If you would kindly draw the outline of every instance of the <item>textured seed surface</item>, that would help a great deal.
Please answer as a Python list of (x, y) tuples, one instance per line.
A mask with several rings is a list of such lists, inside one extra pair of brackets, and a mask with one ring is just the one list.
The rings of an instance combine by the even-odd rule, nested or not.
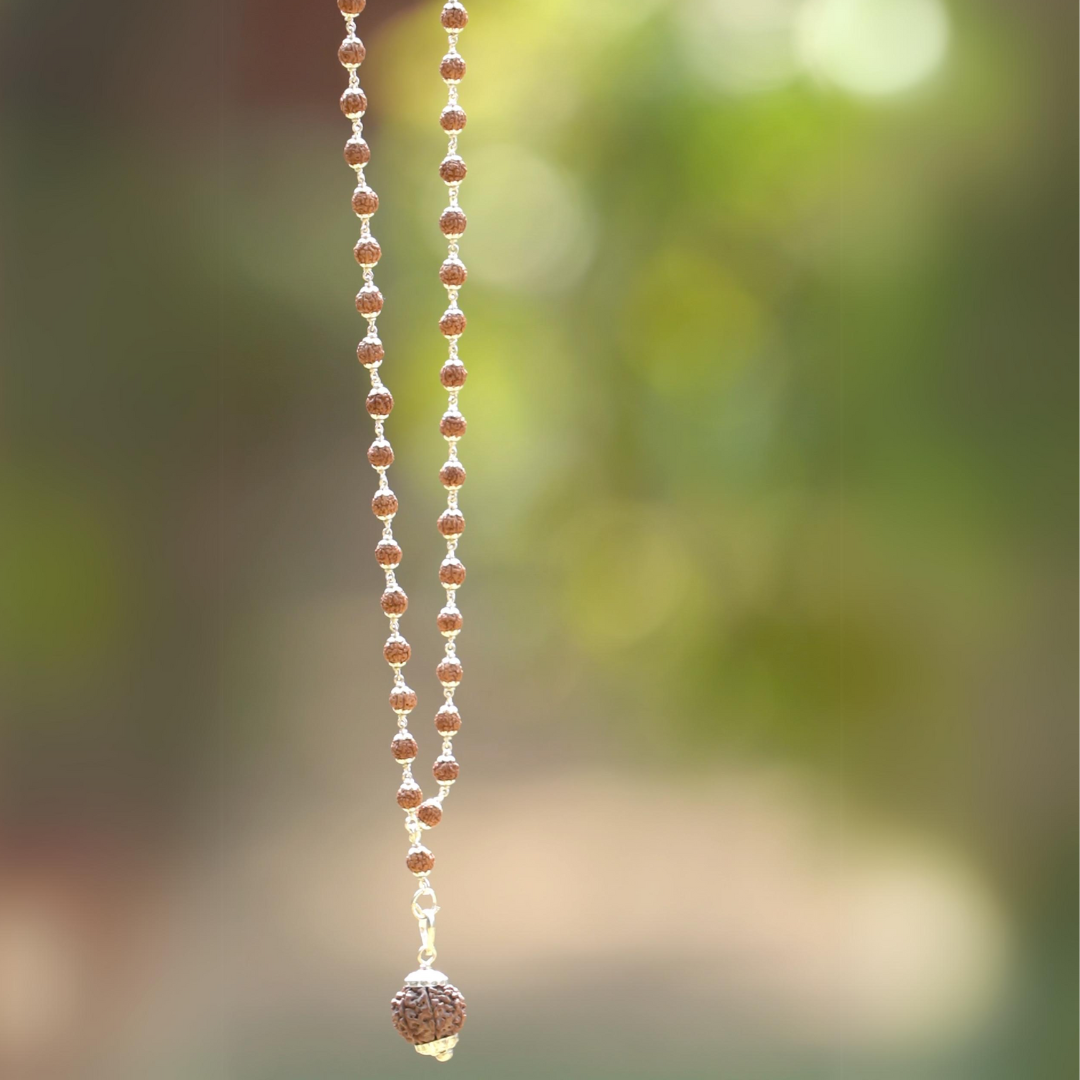
[(358, 15), (364, 11), (366, 4), (366, 0), (338, 0), (338, 6), (341, 12), (350, 15)]
[(452, 0), (442, 8), (441, 17), (442, 26), (448, 30), (459, 30), (464, 29), (468, 22), (468, 14), (466, 8), (457, 0)]
[(460, 767), (456, 760), (449, 758), (440, 757), (435, 763), (432, 770), (434, 778), (443, 783), (452, 783), (459, 777)]
[(378, 468), (386, 468), (394, 461), (394, 453), (391, 445), (387, 440), (379, 438), (372, 443), (367, 452), (369, 463)]
[(465, 529), (465, 521), (464, 516), (459, 510), (449, 509), (441, 514), (437, 523), (440, 533), (447, 537), (461, 535)]
[(359, 264), (366, 267), (373, 266), (378, 263), (381, 257), (381, 247), (375, 237), (366, 237), (360, 239), (354, 247), (354, 256)]
[(448, 704), (441, 707), (435, 716), (435, 726), (440, 733), (449, 734), (457, 732), (462, 727), (462, 720), (459, 710), (454, 706)]
[(379, 338), (365, 338), (358, 344), (357, 353), (359, 361), (366, 366), (370, 366), (380, 363), (385, 356), (385, 350)]
[(338, 59), (345, 67), (358, 67), (363, 61), (367, 52), (363, 42), (357, 38), (345, 38), (338, 49)]
[(394, 587), (384, 592), (380, 601), (383, 611), (389, 615), (402, 615), (408, 608), (408, 599), (406, 593), (399, 587)]
[(396, 665), (404, 664), (411, 658), (411, 645), (403, 638), (398, 636), (389, 638), (384, 647), (384, 657), (389, 664)]
[(435, 859), (433, 854), (425, 849), (411, 851), (407, 854), (406, 864), (407, 868), (415, 874), (428, 873), (433, 869), (435, 863)]
[(459, 388), (465, 384), (468, 372), (464, 364), (458, 361), (448, 361), (442, 368), (440, 372), (440, 380), (443, 386), (448, 389)]
[(467, 225), (467, 217), (464, 211), (457, 207), (447, 207), (440, 216), (440, 229), (448, 238), (457, 238), (465, 233)]
[(423, 801), (423, 794), (421, 788), (414, 783), (408, 783), (401, 786), (398, 791), (396, 796), (396, 800), (399, 806), (403, 809), (416, 809)]
[(418, 744), (411, 736), (398, 734), (392, 741), (391, 748), (394, 758), (399, 761), (410, 761), (416, 758), (418, 751)]
[(438, 802), (430, 801), (421, 805), (418, 810), (417, 816), (421, 822), (430, 828), (438, 825), (441, 821), (443, 812), (441, 807)]
[(439, 172), (442, 179), (447, 183), (459, 183), (465, 179), (467, 174), (467, 167), (465, 162), (459, 155), (448, 155), (440, 165)]
[(411, 1044), (420, 1045), (447, 1038), (460, 1032), (466, 1022), (466, 1003), (462, 994), (449, 983), (426, 987), (404, 987), (393, 999), (391, 1005), (392, 1020), (397, 1031)]
[(447, 558), (440, 566), (440, 581), (445, 585), (451, 585), (458, 586), (464, 583), (466, 576), (466, 569), (463, 563), (456, 558)]
[(447, 54), (440, 63), (440, 74), (443, 79), (450, 83), (460, 82), (465, 76), (467, 69), (466, 61), (458, 54)]
[(350, 88), (343, 93), (340, 99), (341, 110), (349, 119), (354, 119), (362, 115), (367, 110), (367, 97), (360, 88)]
[(357, 166), (366, 165), (370, 160), (371, 156), (370, 147), (366, 141), (358, 137), (353, 137), (345, 144), (344, 153), (345, 161), (351, 166)]

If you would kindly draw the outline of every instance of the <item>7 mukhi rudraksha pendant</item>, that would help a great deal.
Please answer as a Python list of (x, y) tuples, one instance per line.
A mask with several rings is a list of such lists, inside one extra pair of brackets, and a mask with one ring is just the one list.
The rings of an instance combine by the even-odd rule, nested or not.
[(438, 1061), (447, 1061), (451, 1058), (466, 1017), (466, 1005), (464, 997), (447, 979), (443, 973), (430, 968), (422, 968), (407, 976), (404, 987), (393, 999), (391, 1005), (392, 1020), (397, 1030), (420, 1054), (433, 1057)]

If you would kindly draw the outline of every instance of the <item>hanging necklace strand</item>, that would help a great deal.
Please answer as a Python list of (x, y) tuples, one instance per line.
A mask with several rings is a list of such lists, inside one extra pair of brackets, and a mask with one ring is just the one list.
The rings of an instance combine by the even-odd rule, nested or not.
[(357, 73), (366, 51), (356, 34), (355, 17), (364, 10), (367, 0), (337, 0), (346, 25), (346, 36), (339, 49), (339, 59), (349, 74), (348, 86), (341, 98), (341, 110), (352, 123), (353, 133), (345, 148), (345, 160), (357, 175), (351, 204), (361, 223), (361, 236), (353, 250), (365, 281), (355, 301), (369, 327), (356, 352), (370, 374), (371, 388), (365, 404), (374, 421), (376, 437), (367, 455), (380, 480), (371, 506), (384, 527), (375, 555), (387, 578), (380, 605), (389, 618), (390, 632), (383, 654), (394, 673), (390, 701), (399, 725), (390, 747), (403, 772), (396, 800), (403, 811), (410, 844), (405, 864), (418, 881), (411, 908), (420, 930), (419, 968), (406, 977), (405, 986), (392, 1000), (392, 1019), (397, 1030), (420, 1053), (444, 1062), (451, 1058), (466, 1017), (465, 999), (440, 971), (434, 970), (437, 902), (429, 877), (436, 859), (421, 841), (422, 833), (440, 823), (443, 803), (459, 773), (452, 741), (462, 722), (453, 697), (463, 675), (455, 641), (463, 623), (455, 594), (465, 578), (465, 568), (455, 554), (465, 522), (458, 505), (458, 490), (466, 477), (456, 452), (466, 425), (458, 407), (458, 394), (467, 374), (458, 354), (458, 341), (465, 328), (465, 318), (456, 301), (467, 272), (458, 258), (458, 243), (467, 222), (458, 205), (458, 191), (467, 169), (457, 152), (457, 135), (465, 127), (465, 113), (457, 103), (457, 86), (465, 72), (465, 62), (457, 52), (458, 35), (469, 19), (465, 8), (455, 0), (445, 4), (440, 17), (450, 46), (439, 68), (450, 96), (439, 122), (449, 137), (448, 153), (438, 170), (449, 190), (449, 205), (440, 218), (440, 228), (448, 240), (448, 256), (439, 273), (448, 294), (449, 306), (438, 324), (449, 343), (449, 356), (439, 376), (448, 393), (448, 406), (439, 427), (449, 446), (448, 459), (439, 473), (447, 492), (447, 508), (438, 518), (438, 529), (447, 542), (447, 555), (438, 572), (448, 598), (436, 621), (446, 640), (444, 655), (437, 668), (445, 699), (434, 720), (443, 744), (432, 770), (438, 785), (438, 794), (426, 802), (411, 770), (419, 748), (408, 728), (408, 717), (417, 704), (417, 694), (406, 685), (403, 672), (412, 650), (400, 632), (400, 620), (409, 603), (394, 574), (403, 554), (393, 535), (392, 523), (399, 505), (385, 475), (395, 456), (385, 433), (385, 423), (394, 401), (378, 373), (385, 354), (375, 326), (384, 300), (374, 281), (374, 269), (382, 253), (370, 230), (370, 221), (378, 206), (378, 196), (367, 184), (364, 171), (371, 154), (363, 135), (363, 118), (368, 104)]

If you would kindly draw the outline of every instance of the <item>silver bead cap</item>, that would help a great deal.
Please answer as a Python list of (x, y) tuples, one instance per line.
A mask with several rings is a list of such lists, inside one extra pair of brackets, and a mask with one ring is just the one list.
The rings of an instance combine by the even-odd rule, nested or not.
[(426, 987), (448, 983), (449, 981), (445, 974), (432, 968), (421, 968), (406, 976), (404, 985), (414, 987)]
[(428, 1043), (415, 1045), (414, 1049), (421, 1055), (432, 1056), (438, 1061), (444, 1062), (450, 1060), (453, 1055), (453, 1051), (459, 1040), (459, 1035), (453, 1035), (446, 1038)]

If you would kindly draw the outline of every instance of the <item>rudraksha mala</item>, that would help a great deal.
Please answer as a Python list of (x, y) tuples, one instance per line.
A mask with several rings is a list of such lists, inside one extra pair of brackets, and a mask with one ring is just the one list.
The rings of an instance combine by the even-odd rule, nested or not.
[(403, 553), (393, 534), (393, 520), (400, 507), (386, 477), (395, 454), (386, 436), (386, 423), (395, 401), (379, 375), (385, 352), (376, 327), (384, 301), (373, 275), (382, 251), (369, 226), (380, 202), (364, 176), (371, 152), (363, 136), (363, 120), (368, 103), (356, 73), (365, 56), (365, 47), (356, 34), (356, 17), (364, 10), (367, 0), (336, 0), (346, 23), (346, 36), (338, 51), (339, 60), (348, 72), (348, 85), (341, 98), (341, 108), (354, 130), (344, 149), (345, 162), (357, 173), (351, 206), (361, 222), (361, 234), (353, 252), (363, 272), (363, 285), (356, 297), (356, 308), (368, 324), (356, 354), (370, 375), (371, 385), (365, 404), (374, 422), (375, 437), (367, 456), (379, 479), (371, 508), (384, 527), (375, 554), (387, 581), (380, 604), (389, 621), (389, 636), (382, 651), (394, 674), (389, 704), (397, 716), (397, 730), (390, 749), (403, 771), (396, 799), (403, 811), (410, 845), (404, 863), (417, 880), (411, 908), (420, 929), (419, 968), (406, 977), (405, 986), (392, 1000), (392, 1019), (397, 1031), (421, 1053), (442, 1062), (450, 1059), (466, 1018), (465, 998), (435, 967), (435, 916), (439, 909), (430, 878), (436, 859), (422, 841), (423, 833), (441, 823), (444, 802), (460, 773), (452, 742), (462, 723), (454, 698), (464, 672), (455, 645), (464, 621), (456, 599), (466, 571), (456, 552), (466, 524), (457, 499), (466, 474), (458, 455), (458, 444), (467, 427), (458, 400), (468, 374), (459, 354), (459, 342), (467, 321), (457, 301), (468, 272), (459, 257), (459, 242), (468, 222), (459, 205), (459, 189), (468, 169), (457, 151), (467, 115), (458, 103), (458, 88), (467, 67), (456, 46), (469, 18), (459, 0), (450, 0), (441, 10), (441, 22), (448, 35), (448, 49), (438, 69), (448, 89), (448, 102), (438, 120), (449, 142), (438, 172), (448, 191), (448, 204), (438, 222), (449, 246), (438, 275), (447, 292), (448, 306), (438, 324), (448, 343), (448, 356), (439, 377), (448, 394), (447, 408), (439, 429), (448, 446), (447, 460), (438, 474), (447, 494), (447, 505), (436, 524), (446, 543), (446, 556), (438, 571), (447, 598), (435, 621), (445, 640), (444, 655), (435, 670), (445, 696), (434, 721), (443, 745), (431, 771), (438, 786), (436, 795), (426, 800), (411, 770), (418, 753), (418, 742), (409, 729), (408, 718), (417, 705), (417, 695), (405, 682), (404, 669), (412, 651), (399, 626), (409, 602), (395, 575)]

